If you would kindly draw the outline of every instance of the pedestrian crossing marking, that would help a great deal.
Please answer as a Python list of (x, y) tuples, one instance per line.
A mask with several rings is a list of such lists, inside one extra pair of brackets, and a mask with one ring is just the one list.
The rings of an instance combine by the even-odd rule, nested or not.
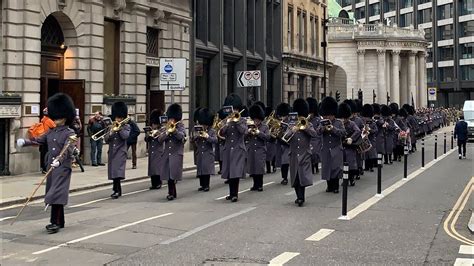
[(454, 264), (454, 266), (470, 266), (474, 265), (474, 259), (462, 258), (457, 258)]
[(474, 246), (472, 245), (460, 245), (459, 252), (461, 254), (474, 255)]
[(336, 230), (330, 229), (320, 229), (320, 230), (311, 236), (304, 240), (311, 241), (319, 241), (330, 235), (331, 233), (335, 231)]
[(291, 252), (283, 252), (283, 253), (272, 259), (268, 264), (272, 266), (283, 265), (292, 259), (300, 254), (301, 253)]

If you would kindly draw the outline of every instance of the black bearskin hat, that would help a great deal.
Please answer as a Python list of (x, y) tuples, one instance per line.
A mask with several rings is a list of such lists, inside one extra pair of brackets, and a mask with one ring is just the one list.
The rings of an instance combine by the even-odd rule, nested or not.
[(355, 104), (355, 108), (357, 109), (353, 110), (353, 113), (358, 113), (362, 112), (362, 110), (363, 106), (362, 101), (358, 100), (360, 99), (357, 99), (353, 100)]
[(318, 103), (316, 99), (311, 97), (308, 97), (306, 100), (308, 104), (309, 108), (309, 113), (310, 113), (316, 116), (319, 114), (318, 109)]
[(300, 98), (299, 98), (295, 100), (293, 104), (293, 112), (297, 112), (299, 117), (300, 116), (307, 117), (309, 113), (309, 108), (308, 104), (304, 99)]
[(338, 112), (337, 117), (346, 119), (351, 117), (352, 113), (351, 108), (349, 104), (342, 102), (344, 103), (339, 104), (338, 108)]
[(273, 108), (269, 106), (267, 108), (266, 106), (265, 112), (265, 116), (269, 116), (273, 111)]
[(396, 115), (397, 115), (399, 111), (399, 107), (397, 103), (391, 103), (389, 106), (391, 113), (391, 114)]
[(380, 115), (381, 113), (381, 108), (379, 104), (375, 103), (371, 106), (373, 106), (373, 111), (375, 115)]
[(160, 124), (160, 120), (159, 117), (163, 115), (163, 114), (162, 110), (156, 109), (155, 109), (151, 112), (150, 117), (150, 124), (158, 124), (156, 125)]
[(249, 110), (249, 115), (251, 119), (256, 119), (263, 120), (265, 119), (265, 115), (263, 110), (260, 105), (256, 104), (255, 104), (251, 106)]
[(404, 109), (408, 112), (408, 111), (410, 107), (410, 105), (408, 104), (403, 104), (402, 107)]
[(66, 119), (66, 125), (71, 125), (74, 120), (76, 116), (76, 113), (73, 101), (68, 95), (61, 93), (57, 93), (48, 99), (47, 103), (48, 113), (48, 117), (54, 120), (62, 119)]
[(409, 106), (409, 109), (407, 111), (409, 115), (415, 115), (415, 108), (413, 106)]
[(128, 109), (127, 105), (123, 102), (115, 102), (112, 106), (111, 117), (114, 121), (116, 117), (123, 118), (127, 118), (128, 114)]
[(264, 103), (260, 101), (258, 101), (253, 104), (255, 105), (259, 105), (262, 109), (263, 110), (265, 111), (266, 109), (266, 107)]
[(198, 109), (197, 107), (193, 113), (193, 122), (196, 123), (199, 121), (199, 113), (202, 108), (203, 107), (198, 107)]
[(234, 93), (230, 94), (226, 97), (224, 102), (224, 106), (233, 106), (234, 110), (235, 109), (243, 110), (242, 101), (241, 99), (237, 94)]
[(280, 117), (286, 116), (290, 113), (291, 109), (290, 105), (286, 103), (281, 103), (277, 105), (276, 111), (276, 115)]
[(365, 104), (362, 109), (361, 114), (364, 117), (368, 117), (370, 118), (374, 116), (374, 110), (372, 106), (373, 105), (367, 104)]
[(382, 116), (386, 117), (390, 116), (391, 112), (389, 107), (386, 105), (382, 105), (381, 108), (381, 112)]
[(218, 112), (219, 119), (222, 120), (226, 118), (228, 116), (224, 113), (223, 109), (220, 109)]
[(199, 108), (198, 117), (199, 124), (203, 125), (212, 126), (214, 118), (214, 115), (210, 109), (206, 108)]
[(334, 98), (330, 97), (326, 97), (322, 100), (320, 108), (320, 112), (319, 112), (321, 116), (337, 115), (338, 111), (338, 104), (336, 100)]
[(406, 118), (408, 116), (408, 112), (404, 109), (403, 108), (399, 110), (398, 114), (401, 116)]
[(249, 111), (247, 107), (246, 106), (242, 106), (240, 110), (242, 111), (241, 116), (242, 117), (249, 117)]
[(355, 101), (356, 100), (347, 99), (343, 101), (345, 103), (349, 105), (350, 107), (352, 112), (355, 113), (357, 110), (357, 105)]
[(180, 105), (176, 103), (172, 104), (168, 107), (166, 114), (168, 117), (168, 119), (174, 119), (178, 121), (180, 121), (182, 118), (182, 109)]

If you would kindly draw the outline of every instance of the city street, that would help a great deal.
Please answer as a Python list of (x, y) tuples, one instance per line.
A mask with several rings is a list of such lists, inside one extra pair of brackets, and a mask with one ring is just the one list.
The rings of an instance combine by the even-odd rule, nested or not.
[(473, 163), (474, 144), (469, 142), (467, 160), (458, 160), (456, 145), (452, 151), (448, 140), (447, 154), (443, 155), (443, 141), (438, 141), (438, 160), (434, 161), (434, 137), (429, 135), (426, 139), (426, 168), (421, 170), (421, 145), (418, 141), (418, 151), (408, 157), (408, 178), (403, 181), (403, 160), (383, 167), (382, 196), (376, 196), (377, 172), (366, 172), (355, 186), (348, 189), (348, 215), (340, 220), (342, 194), (325, 193), (326, 185), (317, 173), (313, 187), (307, 188), (305, 205), (300, 208), (294, 204), (295, 196), (292, 187), (280, 185), (280, 171), (264, 176), (264, 192), (247, 191), (252, 183), (251, 177), (241, 181), (239, 200), (236, 204), (225, 200), (229, 188), (219, 176), (211, 177), (211, 192), (197, 192), (198, 182), (193, 171), (185, 173), (184, 180), (177, 185), (178, 199), (170, 202), (166, 200), (167, 190), (166, 186), (159, 190), (148, 190), (149, 180), (143, 180), (124, 185), (124, 196), (116, 200), (109, 199), (110, 187), (100, 188), (71, 195), (69, 205), (65, 209), (66, 227), (56, 234), (48, 235), (43, 227), (49, 223), (49, 208), (46, 213), (42, 204), (30, 205), (14, 225), (9, 225), (19, 208), (1, 208), (2, 265), (36, 264), (42, 265), (239, 265), (284, 264), (288, 265), (407, 264), (436, 264), (473, 263), (474, 238), (467, 228), (473, 207), (474, 174)]

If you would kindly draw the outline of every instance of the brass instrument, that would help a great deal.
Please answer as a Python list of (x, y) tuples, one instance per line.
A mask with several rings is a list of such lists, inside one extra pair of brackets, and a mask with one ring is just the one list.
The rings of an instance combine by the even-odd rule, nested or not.
[(248, 130), (248, 134), (253, 135), (257, 135), (259, 131), (255, 123), (255, 121), (250, 118), (248, 118), (246, 122), (247, 124)]
[(95, 141), (102, 139), (103, 139), (107, 136), (110, 135), (111, 132), (117, 132), (121, 130), (122, 126), (126, 124), (130, 121), (130, 117), (128, 117), (126, 118), (120, 122), (115, 121), (113, 122), (105, 128), (95, 134), (90, 137)]
[(265, 118), (263, 122), (266, 125), (270, 127), (270, 125), (271, 121), (275, 119), (275, 111), (273, 110), (270, 114), (270, 115)]
[[(246, 110), (244, 109), (243, 109), (239, 112), (235, 111), (231, 113), (224, 119), (220, 120), (217, 124), (216, 128), (218, 137), (221, 139), (225, 140), (225, 137), (221, 135), (221, 129), (229, 122), (237, 122), (240, 120), (241, 116), (241, 114)], [(216, 119), (215, 120), (216, 122)]]
[(155, 133), (155, 137), (153, 138), (157, 138), (165, 134), (171, 135), (172, 134), (176, 131), (177, 124), (182, 123), (181, 121), (176, 122), (168, 121), (165, 125), (165, 126), (159, 129), (158, 132)]
[(203, 126), (202, 126), (198, 124), (194, 126), (194, 130), (192, 131), (193, 137), (198, 137), (202, 138), (207, 139), (209, 136), (206, 130), (204, 130)]
[(282, 140), (288, 143), (293, 137), (297, 131), (306, 129), (309, 123), (308, 120), (310, 116), (309, 114), (307, 117), (298, 117), (297, 121), (294, 126), (290, 126), (282, 137)]

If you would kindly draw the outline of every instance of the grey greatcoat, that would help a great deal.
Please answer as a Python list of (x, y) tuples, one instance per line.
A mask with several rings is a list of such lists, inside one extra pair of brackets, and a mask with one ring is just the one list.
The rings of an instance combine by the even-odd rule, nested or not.
[[(358, 163), (357, 159), (358, 153), (356, 149), (357, 147), (354, 145), (343, 144), (344, 152), (344, 161), (348, 163), (349, 169), (350, 170), (357, 170), (358, 168)], [(344, 143), (347, 138), (350, 138), (355, 142), (361, 139), (361, 131), (357, 125), (353, 121), (349, 120), (345, 120), (344, 124), (344, 128), (346, 132), (345, 140), (343, 141)]]
[(341, 121), (335, 119), (331, 121), (333, 127), (331, 131), (326, 131), (324, 126), (320, 125), (317, 131), (318, 135), (322, 137), (321, 155), (322, 171), (322, 179), (327, 180), (338, 178), (342, 177), (343, 158), (343, 154), (342, 139), (346, 136), (346, 132), (343, 125)]
[(407, 122), (409, 129), (410, 127), (410, 132), (411, 144), (414, 146), (416, 143), (417, 138), (416, 137), (418, 131), (419, 133), (419, 127), (417, 119), (412, 115), (409, 115), (407, 118)]
[[(398, 131), (402, 130), (404, 131), (408, 130), (408, 128), (404, 118), (400, 116), (396, 116), (394, 120), (397, 125), (399, 130)], [(403, 146), (405, 145), (405, 142), (403, 140), (399, 139), (398, 134), (398, 132), (396, 132), (397, 134), (395, 134), (394, 140), (396, 144), (396, 145)]]
[(247, 173), (250, 175), (261, 175), (265, 174), (265, 166), (267, 146), (266, 145), (267, 141), (271, 138), (269, 134), (268, 126), (262, 123), (258, 124), (258, 129), (260, 132), (256, 135), (248, 134), (247, 137), (248, 141), (247, 160)]
[(179, 181), (182, 179), (183, 165), (184, 145), (186, 141), (186, 132), (185, 127), (182, 122), (177, 122), (175, 132), (168, 134), (161, 134), (158, 138), (159, 141), (164, 142), (164, 151), (161, 159), (163, 164), (162, 170), (160, 175), (160, 179), (164, 181), (170, 179), (175, 181)]
[(397, 127), (393, 119), (389, 117), (385, 117), (383, 121), (387, 123), (387, 125), (385, 129), (386, 131), (385, 136), (385, 140), (386, 154), (392, 154), (395, 147), (395, 140), (397, 136)]
[(104, 140), (109, 144), (108, 157), (108, 180), (119, 179), (125, 179), (125, 171), (127, 156), (127, 140), (129, 136), (130, 132), (130, 125), (124, 124), (118, 132), (111, 132)]
[(292, 187), (294, 187), (297, 175), (301, 186), (304, 187), (312, 185), (313, 183), (314, 176), (312, 172), (312, 167), (311, 156), (312, 158), (311, 142), (312, 138), (316, 136), (316, 132), (313, 127), (313, 125), (309, 122), (305, 129), (296, 131), (296, 132), (289, 142), (290, 144), (290, 178)]
[[(362, 118), (356, 114), (356, 115), (353, 116), (352, 121), (354, 121), (354, 122), (361, 131), (363, 130), (365, 124)], [(362, 168), (363, 162), (364, 154), (359, 153), (357, 152), (356, 154), (357, 164), (359, 168)]]
[(385, 147), (385, 141), (387, 133), (387, 130), (383, 126), (385, 122), (385, 121), (382, 117), (376, 116), (375, 115), (374, 120), (376, 125), (378, 129), (376, 136), (376, 143), (375, 148), (376, 146), (377, 153), (386, 154)]
[(161, 173), (163, 166), (163, 160), (161, 160), (164, 150), (164, 144), (157, 139), (159, 138), (154, 138), (150, 136), (146, 136), (144, 141), (148, 142), (148, 176), (159, 176)]
[(218, 140), (217, 139), (216, 131), (210, 127), (207, 131), (209, 137), (203, 138), (198, 136), (194, 136), (192, 140), (195, 144), (197, 149), (196, 150), (196, 156), (197, 176), (206, 175), (215, 175), (215, 154), (213, 148), (214, 145), (217, 145)]
[[(321, 136), (317, 134), (315, 134), (317, 135), (311, 138), (312, 156), (312, 163), (314, 164), (319, 163), (320, 159), (321, 141)], [(319, 125), (321, 118), (320, 116), (315, 116), (314, 118), (313, 116), (309, 122), (313, 125), (314, 130), (318, 130), (316, 129), (320, 126)]]
[[(226, 142), (218, 137), (217, 138), (218, 140), (216, 144), (214, 145), (215, 149), (215, 161), (222, 161), (222, 157), (221, 154), (225, 143)], [(217, 131), (216, 134), (217, 136)]]
[(225, 179), (242, 178), (245, 174), (245, 170), (246, 158), (247, 154), (246, 147), (244, 140), (246, 134), (248, 130), (246, 120), (242, 116), (238, 122), (228, 122), (225, 126), (221, 128), (221, 135), (225, 137), (225, 142), (224, 146), (221, 150), (222, 168), (222, 178)]
[[(45, 203), (50, 205), (55, 204), (66, 205), (68, 202), (69, 191), (72, 168), (71, 170), (74, 146), (70, 146), (67, 150), (62, 158), (58, 158), (60, 164), (58, 168), (53, 169), (47, 178), (46, 182)], [(66, 143), (69, 136), (74, 135), (74, 131), (67, 126), (58, 126), (60, 127), (53, 128), (49, 130), (44, 134), (39, 137), (32, 140), (26, 140), (25, 146), (34, 145), (48, 145), (48, 151), (45, 162), (49, 170), (51, 164), (60, 153)]]
[(365, 153), (365, 159), (377, 159), (377, 147), (376, 149), (377, 141), (376, 139), (378, 135), (378, 127), (376, 123), (372, 118), (364, 117), (363, 119), (365, 124), (370, 128), (368, 129), (370, 129), (368, 138), (372, 146), (370, 150)]
[(277, 143), (276, 139), (270, 136), (267, 142), (266, 143), (266, 161), (271, 161), (275, 160), (276, 152), (276, 147)]

